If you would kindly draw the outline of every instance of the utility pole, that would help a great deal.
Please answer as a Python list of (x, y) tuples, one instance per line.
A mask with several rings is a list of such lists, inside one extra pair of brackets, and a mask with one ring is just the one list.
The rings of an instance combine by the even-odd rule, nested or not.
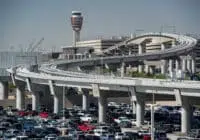
[(62, 135), (64, 136), (65, 135), (65, 131), (64, 127), (65, 123), (65, 86), (63, 86), (63, 126)]
[(152, 104), (150, 104), (151, 110), (151, 140), (154, 140), (154, 136), (155, 132), (154, 129), (155, 131), (154, 122), (155, 124), (154, 119), (154, 107), (158, 105), (156, 104), (155, 103), (155, 94), (157, 91), (156, 89), (154, 94), (154, 91), (152, 94)]

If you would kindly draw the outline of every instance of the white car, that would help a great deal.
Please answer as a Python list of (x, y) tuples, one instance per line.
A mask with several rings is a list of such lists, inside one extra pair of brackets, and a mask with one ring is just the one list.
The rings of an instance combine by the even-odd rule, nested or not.
[(109, 133), (107, 132), (109, 131), (107, 131), (103, 129), (94, 129), (94, 135), (97, 136), (101, 136)]
[(90, 122), (95, 120), (95, 116), (94, 118), (93, 116), (89, 114), (85, 114), (84, 116), (80, 117), (81, 121), (86, 122)]
[(123, 121), (125, 121), (132, 122), (126, 117), (119, 117), (118, 119), (114, 119), (114, 122), (118, 123), (118, 124)]
[(115, 133), (115, 140), (118, 140), (127, 139), (130, 138), (122, 133)]
[(132, 119), (131, 122), (132, 125), (135, 126), (136, 126), (136, 122), (137, 124), (136, 119)]

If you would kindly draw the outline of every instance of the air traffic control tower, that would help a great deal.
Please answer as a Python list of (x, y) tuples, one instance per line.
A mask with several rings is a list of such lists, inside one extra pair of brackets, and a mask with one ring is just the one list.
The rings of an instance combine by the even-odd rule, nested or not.
[(75, 53), (76, 55), (76, 42), (79, 41), (80, 41), (80, 32), (82, 25), (83, 18), (80, 11), (72, 11), (71, 22), (72, 27), (73, 31), (73, 45)]

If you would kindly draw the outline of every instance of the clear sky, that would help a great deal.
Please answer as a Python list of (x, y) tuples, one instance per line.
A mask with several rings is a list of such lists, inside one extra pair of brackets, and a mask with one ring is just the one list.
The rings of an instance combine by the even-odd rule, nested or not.
[(0, 0), (0, 50), (9, 50), (12, 48), (16, 49), (25, 48), (33, 41), (37, 42), (39, 40), (44, 36), (44, 41), (41, 46), (43, 48), (60, 48), (60, 46), (72, 44), (72, 29), (70, 23), (71, 10), (81, 10), (84, 17), (83, 27), (81, 31), (81, 40), (94, 39), (100, 36), (107, 37), (112, 36), (129, 35), (139, 29), (141, 29), (145, 32), (159, 32), (162, 26), (166, 26), (163, 30), (167, 32), (172, 32), (172, 28), (166, 27), (167, 26), (176, 26), (176, 32), (181, 33), (189, 33), (200, 34), (200, 0)]

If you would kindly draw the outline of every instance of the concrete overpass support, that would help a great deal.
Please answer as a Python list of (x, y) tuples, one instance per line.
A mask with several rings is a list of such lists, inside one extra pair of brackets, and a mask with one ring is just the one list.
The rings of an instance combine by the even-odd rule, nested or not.
[(124, 75), (126, 71), (125, 62), (122, 62), (121, 65), (121, 70), (120, 68), (121, 72), (121, 77), (124, 77)]
[(161, 74), (165, 74), (166, 72), (166, 60), (161, 60), (162, 63), (161, 68)]
[(136, 92), (135, 87), (131, 87), (130, 89), (131, 97), (131, 102), (132, 106), (133, 114), (136, 114)]
[(191, 65), (192, 73), (195, 73), (196, 71), (196, 63), (195, 58), (192, 58), (191, 64), (192, 63)]
[(87, 99), (88, 99), (87, 95), (83, 93), (82, 98), (82, 109), (87, 111), (88, 110)]
[(155, 73), (153, 71), (153, 67), (151, 66), (149, 66), (149, 73), (151, 74)]
[(30, 79), (27, 78), (26, 81), (26, 83), (28, 91), (32, 93), (32, 110), (37, 110), (38, 109), (37, 106), (40, 106), (40, 102), (39, 99), (40, 101), (39, 96), (40, 98), (39, 94), (39, 90), (43, 90), (42, 89), (41, 85), (37, 84), (35, 84), (31, 83)]
[(170, 74), (173, 70), (173, 60), (171, 58), (169, 61), (169, 72)]
[(192, 112), (192, 108), (188, 101), (188, 97), (182, 97), (182, 107), (181, 122), (181, 131), (182, 133), (186, 133), (190, 131), (191, 127), (191, 122)]
[(101, 122), (105, 122), (106, 120), (106, 113), (107, 103), (107, 99), (105, 95), (106, 94), (104, 94), (101, 92), (100, 91), (98, 84), (93, 84), (92, 87), (93, 96), (98, 98), (98, 109), (99, 107), (98, 112), (99, 110), (98, 115), (99, 123)]
[(179, 69), (179, 60), (176, 59), (175, 61), (176, 67), (176, 71), (180, 70)]
[(61, 108), (62, 104), (60, 97), (62, 96), (58, 96), (58, 94), (56, 92), (62, 91), (61, 88), (54, 86), (53, 81), (51, 80), (49, 80), (49, 87), (51, 95), (53, 95), (54, 106), (53, 111), (56, 115), (59, 111), (59, 108)]
[(24, 93), (25, 89), (25, 86), (18, 86), (16, 89), (16, 107), (19, 111), (20, 110), (24, 109), (25, 105), (25, 97)]
[(57, 95), (55, 95), (53, 96), (54, 102), (54, 111), (53, 111), (56, 115), (59, 111), (59, 99)]
[(182, 71), (185, 72), (186, 70), (186, 59), (184, 58), (182, 58)]
[(139, 55), (143, 53), (143, 49), (141, 44), (138, 44), (138, 53)]
[(138, 72), (141, 73), (143, 72), (143, 65), (139, 65), (138, 68)]
[(187, 61), (187, 69), (190, 73), (191, 71), (191, 60), (189, 58)]
[(83, 94), (82, 95), (82, 109), (86, 111), (88, 110), (89, 102), (89, 91), (88, 90), (84, 90), (82, 89)]
[[(166, 61), (165, 60), (161, 60), (162, 63), (161, 68), (161, 74), (165, 74), (166, 72)], [(161, 50), (164, 51), (165, 50), (165, 46), (162, 42), (161, 46)]]
[(105, 64), (105, 68), (107, 69), (111, 69), (110, 68), (108, 64)]
[(175, 47), (176, 43), (176, 42), (175, 38), (173, 41), (172, 39), (172, 47)]
[(136, 126), (139, 127), (144, 123), (144, 103), (143, 99), (137, 98), (136, 107)]
[(146, 63), (145, 68), (145, 73), (149, 73), (149, 67)]
[(77, 66), (77, 70), (81, 72), (82, 70), (80, 66)]
[[(139, 55), (143, 53), (143, 48), (141, 44), (139, 44), (138, 47), (138, 53)], [(139, 73), (143, 72), (143, 65), (138, 65), (138, 71)]]
[(99, 122), (105, 122), (106, 120), (106, 114), (107, 100), (103, 95), (101, 95), (98, 97), (98, 101), (99, 113)]
[(8, 82), (4, 82), (0, 81), (0, 100), (3, 100), (8, 98)]
[(40, 101), (39, 97), (39, 93), (35, 92), (33, 93), (32, 94), (32, 110), (37, 110), (38, 108), (36, 107), (40, 106), (40, 104), (39, 99)]

